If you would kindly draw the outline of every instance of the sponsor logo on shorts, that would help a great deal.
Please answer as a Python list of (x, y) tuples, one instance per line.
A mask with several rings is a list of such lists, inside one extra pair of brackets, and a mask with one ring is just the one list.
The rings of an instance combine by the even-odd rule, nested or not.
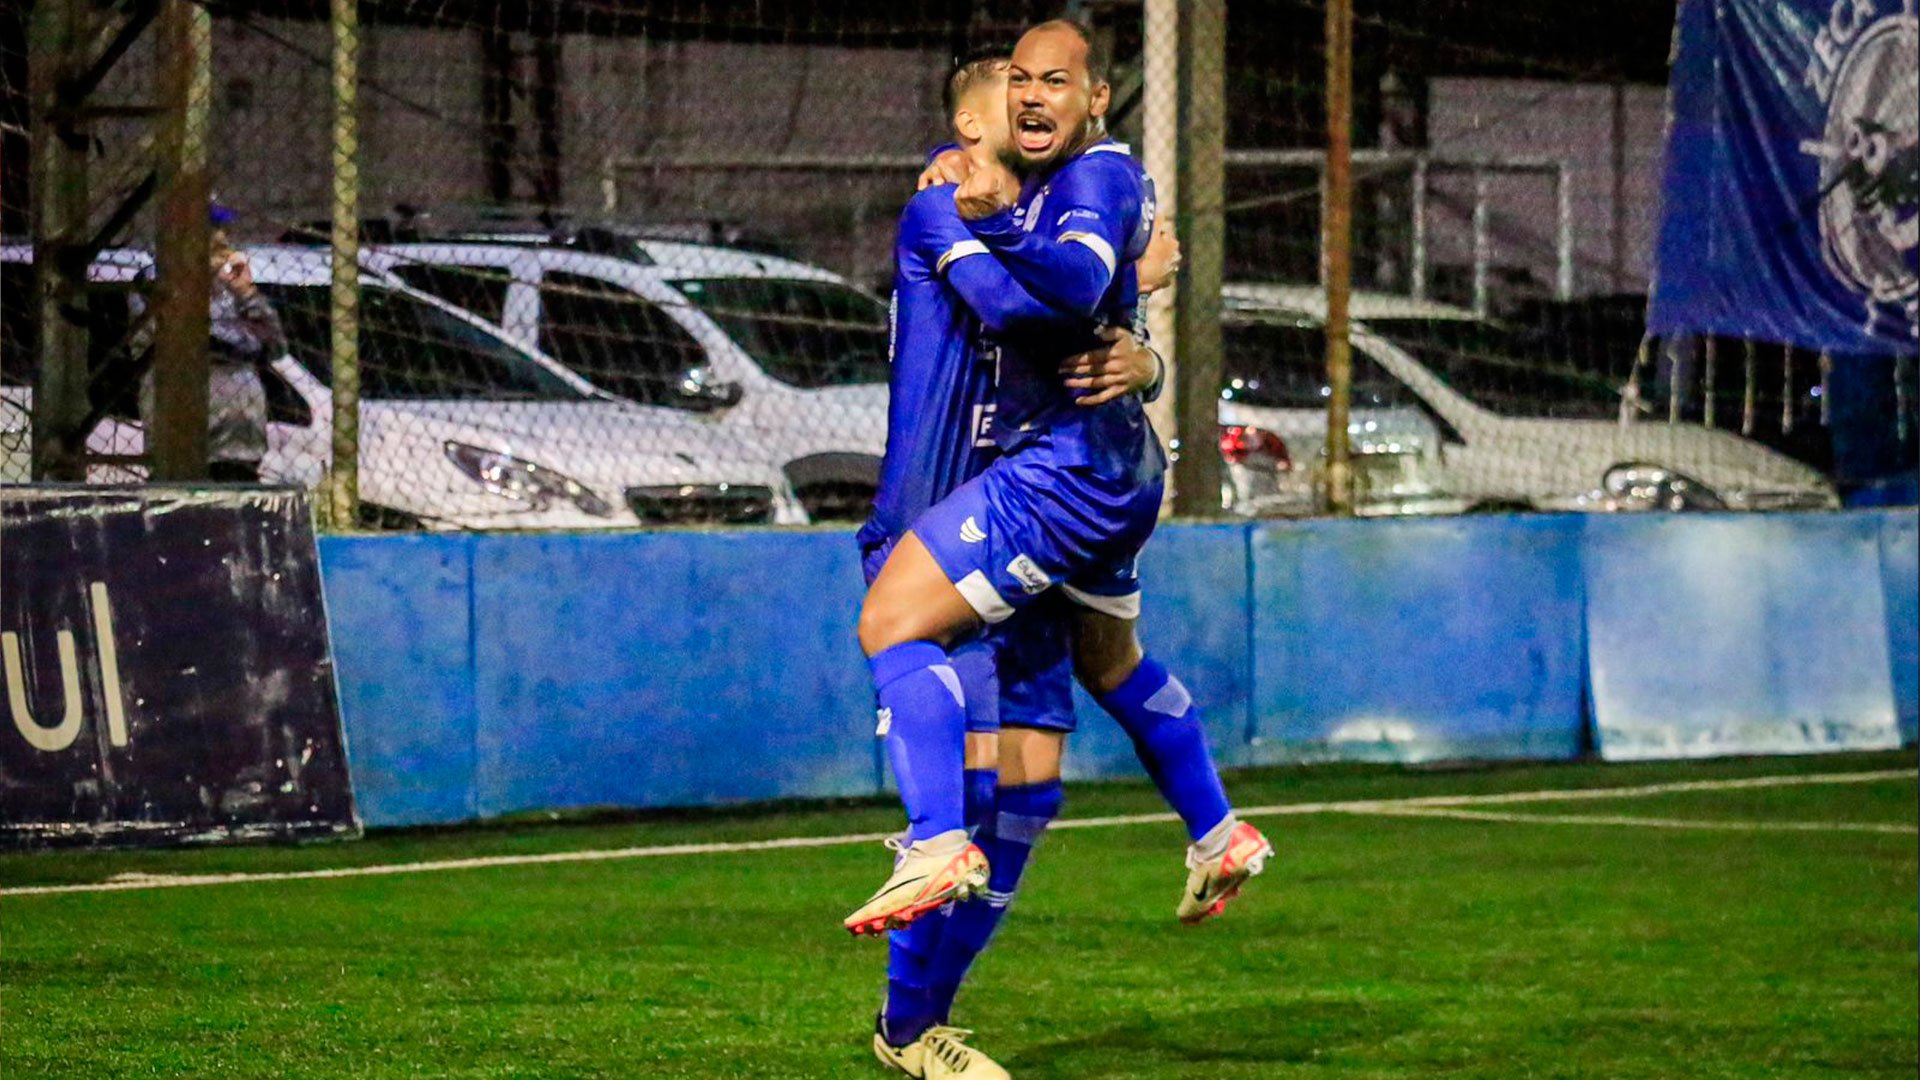
[(1052, 580), (1028, 555), (1020, 554), (1008, 564), (1007, 571), (1020, 582), (1024, 592), (1030, 595), (1041, 593), (1053, 584)]
[(979, 448), (989, 448), (994, 447), (993, 422), (997, 406), (993, 403), (973, 406), (973, 415), (974, 447)]
[(986, 534), (979, 526), (974, 517), (968, 516), (961, 524), (959, 530), (960, 539), (969, 544), (977, 544), (983, 542), (986, 538)]
[(890, 729), (892, 720), (891, 708), (883, 707), (877, 710), (877, 725), (875, 733), (876, 737), (883, 737), (887, 735)]

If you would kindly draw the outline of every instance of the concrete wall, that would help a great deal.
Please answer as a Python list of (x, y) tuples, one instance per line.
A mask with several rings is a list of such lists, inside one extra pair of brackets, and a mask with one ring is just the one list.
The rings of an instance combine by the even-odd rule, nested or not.
[[(1145, 642), (1193, 688), (1219, 761), (1228, 766), (1289, 761), (1682, 756), (1733, 752), (1799, 752), (1912, 743), (1920, 723), (1920, 602), (1912, 511), (1820, 515), (1544, 516), (1164, 527), (1143, 558)], [(640, 807), (879, 793), (887, 781), (872, 733), (871, 690), (851, 633), (862, 590), (850, 537), (839, 532), (743, 532), (323, 537), (321, 551), (350, 758), (361, 812), (372, 825), (456, 821), (523, 810), (608, 805)], [(1077, 778), (1138, 774), (1127, 739), (1083, 695), (1068, 770)]]

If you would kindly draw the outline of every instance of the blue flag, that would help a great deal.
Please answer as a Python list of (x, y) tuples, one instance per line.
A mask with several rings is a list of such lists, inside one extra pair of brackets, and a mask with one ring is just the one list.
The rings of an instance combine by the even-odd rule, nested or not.
[(1917, 260), (1920, 256), (1920, 90), (1915, 57), (1920, 38), (1914, 0), (1680, 0), (1670, 94), (1671, 112), (1663, 188), (1663, 207), (1649, 329), (1652, 334), (1707, 333), (1770, 341), (1836, 353), (1917, 353)]

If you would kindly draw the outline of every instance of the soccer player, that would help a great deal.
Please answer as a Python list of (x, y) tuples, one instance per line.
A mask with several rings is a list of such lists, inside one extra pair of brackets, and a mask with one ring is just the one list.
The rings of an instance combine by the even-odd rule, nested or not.
[[(1031, 778), (1017, 755), (1005, 786), (996, 791), (998, 721), (1059, 733), (1074, 726), (1065, 612), (1031, 612), (997, 629), (993, 638), (961, 641), (948, 654), (966, 700), (963, 820), (992, 851), (992, 887), (984, 903), (946, 909), (890, 936), (888, 999), (875, 1025), (875, 1051), (882, 1061), (907, 1074), (993, 1078), (1006, 1075), (945, 1024), (959, 984), (1004, 912), (1034, 839), (1060, 807), (1059, 773)], [(875, 511), (858, 536), (868, 582), (878, 573), (893, 543), (922, 511), (981, 470), (996, 451), (988, 431), (993, 413), (993, 353), (980, 332), (1002, 333), (1017, 325), (1043, 325), (1084, 334), (1091, 322), (1040, 306), (966, 235), (949, 187), (917, 194), (904, 213), (898, 239), (888, 444)], [(1007, 54), (1003, 51), (959, 63), (947, 80), (946, 97), (955, 134), (964, 146), (1003, 150), (1008, 140), (1004, 89)], [(1088, 406), (1158, 384), (1161, 364), (1129, 334), (1112, 331), (1106, 344), (1069, 362), (1063, 375), (1085, 390)], [(1178, 245), (1162, 237), (1155, 283), (1170, 276)], [(888, 731), (890, 757), (900, 741)]]
[[(1146, 218), (1153, 217), (1151, 182), (1120, 146), (1105, 137), (1103, 118), (1110, 94), (1103, 59), (1081, 25), (1062, 20), (1041, 24), (1022, 37), (1008, 74), (1008, 101), (1014, 146), (1024, 179), (1017, 202), (1006, 207), (1007, 184), (997, 165), (956, 192), (956, 204), (974, 232), (1019, 281), (1077, 309), (1104, 286), (1101, 303), (1127, 284), (1114, 259), (1116, 241), (1138, 244), (1121, 226), (1125, 219), (1127, 178), (1146, 191)], [(1129, 734), (1144, 765), (1189, 830), (1188, 879), (1176, 911), (1181, 921), (1194, 924), (1220, 913), (1248, 878), (1259, 873), (1272, 849), (1265, 837), (1233, 814), (1205, 742), (1196, 709), (1185, 686), (1142, 648), (1136, 631), (1140, 591), (1129, 564), (1126, 589), (1078, 597), (1070, 581), (1062, 587), (1082, 605), (1074, 630), (1074, 665), (1080, 681)], [(1133, 446), (1131, 416), (1124, 436), (1110, 420), (1107, 435), (1114, 446)], [(1048, 386), (1034, 383), (1033, 399), (1048, 401)], [(1158, 462), (1158, 448), (1148, 428), (1146, 451)], [(1039, 421), (1007, 416), (1010, 425), (1036, 426)], [(1108, 418), (1138, 403), (1101, 409)]]
[[(1164, 773), (1156, 775), (1194, 834), (1196, 821), (1213, 822), (1189, 850), (1192, 873), (1180, 913), (1191, 922), (1216, 911), (1271, 851), (1262, 836), (1231, 817), (1185, 688), (1141, 654), (1131, 625), (1139, 599), (1133, 559), (1157, 518), (1164, 462), (1137, 400), (1125, 396), (1095, 408), (1080, 408), (1055, 376), (1056, 359), (1075, 350), (1055, 323), (1033, 322), (1009, 328), (1000, 357), (996, 442), (1009, 453), (923, 515), (894, 549), (869, 592), (859, 625), (886, 723), (902, 733), (904, 752), (890, 754), (898, 771), (913, 830), (893, 876), (848, 923), (897, 926), (979, 887), (987, 859), (965, 834), (958, 750), (966, 700), (945, 648), (984, 622), (998, 622), (1058, 583), (1068, 598), (1110, 620), (1105, 624), (1083, 613), (1075, 639), (1076, 667), (1143, 747), (1160, 746)], [(1101, 130), (1109, 89), (1094, 73), (1086, 36), (1069, 24), (1046, 24), (1024, 36), (1014, 58), (1008, 93), (1016, 144), (1030, 174), (1023, 188), (996, 164), (981, 163), (953, 197), (982, 255), (989, 254), (1047, 305), (1118, 326), (1131, 322), (1137, 296), (1130, 276), (1115, 271), (1139, 255), (1151, 230), (1151, 195), (1143, 173)]]

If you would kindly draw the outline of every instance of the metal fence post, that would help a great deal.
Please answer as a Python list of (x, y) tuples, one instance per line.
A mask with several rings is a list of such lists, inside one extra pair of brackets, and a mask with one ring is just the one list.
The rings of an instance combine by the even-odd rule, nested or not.
[(331, 292), (332, 447), (327, 499), (332, 527), (348, 530), (357, 523), (359, 502), (358, 471), (360, 373), (358, 343), (359, 166), (358, 103), (358, 68), (359, 32), (357, 0), (332, 0), (332, 84), (333, 108), (332, 159)]
[(163, 481), (201, 480), (207, 476), (210, 353), (210, 182), (207, 169), (211, 82), (211, 19), (205, 8), (189, 0), (164, 0), (159, 25), (164, 113), (158, 150), (160, 205), (155, 250), (156, 291), (152, 405), (148, 435), (152, 478)]
[(1322, 187), (1322, 275), (1326, 296), (1325, 342), (1328, 385), (1326, 499), (1330, 512), (1349, 516), (1353, 510), (1353, 482), (1349, 428), (1351, 389), (1351, 360), (1349, 334), (1349, 309), (1351, 282), (1352, 184), (1351, 159), (1352, 97), (1352, 13), (1350, 0), (1329, 0), (1326, 11), (1326, 35), (1328, 148)]
[[(1155, 182), (1158, 212), (1176, 223), (1180, 199), (1178, 164), (1180, 91), (1179, 84), (1180, 61), (1179, 0), (1148, 0), (1144, 3), (1142, 138), (1142, 163)], [(1167, 365), (1165, 386), (1160, 397), (1146, 408), (1164, 448), (1171, 451), (1179, 428), (1178, 351), (1174, 311), (1180, 284), (1176, 281), (1148, 299), (1148, 331), (1154, 346)], [(1162, 511), (1170, 510), (1176, 493), (1170, 483)]]
[(1181, 78), (1181, 144), (1177, 182), (1180, 203), (1179, 222), (1184, 258), (1183, 283), (1175, 299), (1174, 324), (1179, 356), (1175, 385), (1182, 452), (1175, 466), (1175, 512), (1190, 517), (1218, 517), (1221, 506), (1221, 458), (1216, 449), (1221, 368), (1221, 288), (1224, 269), (1225, 42), (1227, 12), (1225, 0), (1190, 0), (1180, 5)]

